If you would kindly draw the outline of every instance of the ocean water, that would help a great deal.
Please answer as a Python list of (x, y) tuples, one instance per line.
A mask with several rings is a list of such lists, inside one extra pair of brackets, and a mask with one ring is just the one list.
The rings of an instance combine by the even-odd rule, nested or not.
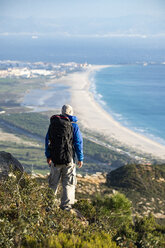
[(118, 65), (103, 69), (97, 72), (92, 79), (92, 85), (91, 89), (95, 95), (95, 99), (101, 104), (104, 109), (108, 112), (118, 121), (123, 125), (156, 141), (160, 143), (165, 145), (165, 64), (149, 64), (145, 66), (141, 64), (137, 64), (135, 65)]
[(138, 61), (141, 62), (149, 62), (153, 61), (158, 63), (165, 62), (165, 37), (149, 38), (144, 39), (138, 38), (103, 38), (95, 37), (91, 38), (54, 36), (39, 36), (38, 39), (34, 39), (29, 35), (7, 35), (5, 36), (0, 36), (0, 60), (18, 60), (22, 61), (35, 62), (39, 61), (48, 62), (58, 63), (65, 62), (89, 63), (94, 64), (117, 64), (121, 63), (132, 64)]

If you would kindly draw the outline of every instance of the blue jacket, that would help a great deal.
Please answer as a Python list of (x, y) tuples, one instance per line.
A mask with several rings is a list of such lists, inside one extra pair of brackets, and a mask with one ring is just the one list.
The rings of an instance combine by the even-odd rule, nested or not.
[[(67, 116), (70, 120), (72, 122), (73, 130), (73, 143), (75, 151), (75, 152), (77, 156), (78, 161), (83, 161), (83, 139), (79, 128), (77, 123), (76, 123), (78, 119), (76, 118), (78, 117), (74, 116), (67, 115)], [(50, 158), (50, 153), (48, 148), (49, 140), (49, 136), (48, 131), (45, 138), (45, 156), (48, 158)]]

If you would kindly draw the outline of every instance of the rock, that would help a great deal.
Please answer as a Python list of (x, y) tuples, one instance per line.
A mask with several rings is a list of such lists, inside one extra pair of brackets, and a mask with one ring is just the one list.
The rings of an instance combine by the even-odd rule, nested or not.
[(80, 178), (84, 177), (80, 174), (77, 174), (78, 179), (79, 178)]
[(83, 177), (86, 179), (90, 179), (91, 177), (91, 176), (87, 174)]
[(98, 176), (102, 176), (102, 172), (96, 172), (97, 177)]
[(14, 157), (11, 154), (4, 151), (0, 151), (0, 179), (8, 176), (10, 172), (17, 173), (22, 175), (22, 174), (24, 171), (24, 169), (20, 162)]
[(91, 176), (92, 178), (96, 178), (98, 176), (96, 174), (92, 174)]
[(45, 179), (47, 176), (44, 175), (39, 173), (32, 173), (31, 176), (31, 178), (40, 178)]

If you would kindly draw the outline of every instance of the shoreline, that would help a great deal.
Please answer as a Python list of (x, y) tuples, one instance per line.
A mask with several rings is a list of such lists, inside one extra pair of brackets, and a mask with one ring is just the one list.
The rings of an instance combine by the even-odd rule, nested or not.
[[(60, 93), (60, 104), (55, 98), (55, 103), (60, 106), (55, 108), (61, 110), (61, 105), (68, 103), (73, 107), (74, 111), (74, 115), (78, 116), (78, 123), (82, 126), (82, 130), (86, 130), (89, 134), (92, 133), (101, 136), (107, 141), (113, 144), (116, 144), (130, 150), (142, 155), (142, 156), (146, 154), (158, 159), (162, 159), (165, 160), (165, 146), (139, 133), (135, 132), (127, 127), (123, 126), (117, 121), (105, 110), (103, 108), (95, 98), (94, 94), (90, 90), (91, 85), (92, 83), (90, 79), (91, 75), (100, 70), (109, 67), (113, 67), (113, 65), (90, 65), (83, 71), (79, 71), (68, 74), (57, 79), (52, 79), (46, 82), (46, 87), (50, 88), (56, 85), (67, 87), (69, 95), (64, 95), (65, 91), (62, 90)], [(50, 98), (49, 93), (44, 91), (44, 97), (42, 105), (29, 106), (34, 110), (32, 111), (39, 110), (36, 112), (49, 111), (54, 111), (54, 104), (50, 107), (46, 101)], [(55, 95), (58, 92), (54, 92)]]
[(146, 153), (161, 159), (165, 159), (165, 146), (164, 146), (157, 142), (152, 140), (147, 137), (133, 131), (123, 126), (112, 117), (109, 113), (105, 111), (99, 103), (94, 99), (94, 95), (90, 91), (90, 87), (91, 83), (89, 79), (90, 75), (96, 71), (106, 67), (112, 67), (110, 66), (95, 66), (93, 65), (83, 72), (77, 72), (68, 75), (63, 78), (58, 79), (58, 83), (59, 82), (64, 85), (68, 85), (70, 87), (71, 101), (67, 103), (72, 104), (75, 114), (77, 116), (81, 125), (90, 132), (94, 132), (102, 135), (108, 140), (114, 140), (129, 148), (138, 152), (142, 154)]

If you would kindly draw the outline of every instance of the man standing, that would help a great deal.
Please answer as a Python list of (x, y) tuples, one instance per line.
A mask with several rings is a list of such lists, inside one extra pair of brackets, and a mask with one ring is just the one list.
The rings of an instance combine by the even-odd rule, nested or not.
[(62, 108), (62, 115), (55, 115), (50, 118), (50, 124), (45, 140), (45, 154), (47, 158), (47, 162), (51, 168), (49, 180), (49, 185), (54, 191), (56, 195), (60, 179), (62, 180), (62, 185), (63, 191), (62, 195), (60, 208), (64, 210), (68, 210), (69, 211), (74, 203), (75, 199), (76, 174), (75, 155), (77, 156), (78, 164), (79, 168), (81, 168), (83, 164), (83, 141), (82, 136), (77, 123), (77, 117), (73, 115), (73, 108), (69, 105), (64, 105)]

